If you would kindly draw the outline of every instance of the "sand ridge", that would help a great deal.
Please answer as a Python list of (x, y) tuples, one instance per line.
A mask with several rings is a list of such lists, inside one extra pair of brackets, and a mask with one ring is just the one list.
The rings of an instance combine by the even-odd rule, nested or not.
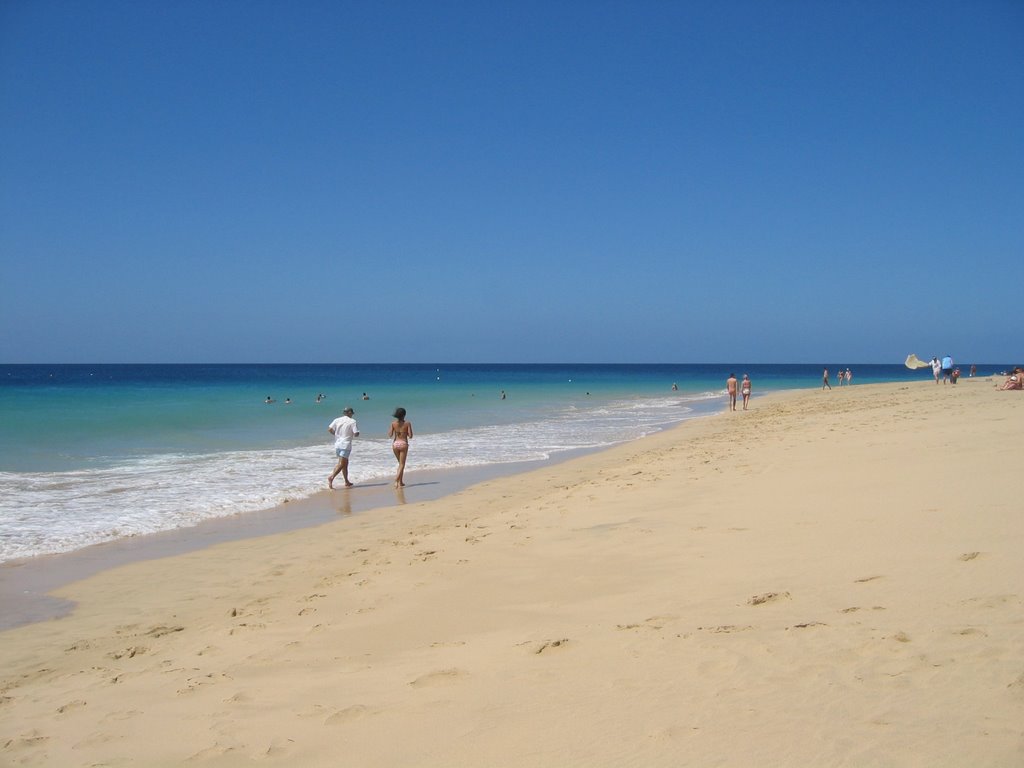
[(0, 633), (0, 763), (15, 765), (487, 765), (491, 766), (622, 765), (1018, 765), (1024, 763), (1024, 626), (1022, 484), (1018, 473), (1024, 406), (1020, 393), (994, 391), (992, 381), (961, 381), (960, 385), (866, 385), (755, 398), (751, 411), (721, 414), (591, 456), (475, 487), (446, 498), (112, 570), (59, 591), (80, 604), (73, 616)]

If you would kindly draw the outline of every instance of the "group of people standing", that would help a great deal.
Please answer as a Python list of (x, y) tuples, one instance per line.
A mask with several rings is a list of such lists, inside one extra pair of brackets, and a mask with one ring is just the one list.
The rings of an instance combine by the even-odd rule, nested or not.
[[(327, 430), (335, 437), (335, 453), (339, 461), (328, 479), (328, 487), (334, 489), (334, 480), (341, 474), (346, 488), (354, 487), (348, 476), (349, 459), (351, 454), (354, 439), (360, 435), (358, 425), (354, 417), (354, 409), (349, 406), (344, 409), (342, 415), (331, 422)], [(398, 463), (398, 468), (394, 483), (395, 488), (404, 487), (404, 473), (410, 442), (413, 437), (412, 423), (406, 420), (406, 411), (402, 406), (395, 410), (388, 434), (393, 452)]]
[(960, 376), (960, 372), (959, 368), (955, 366), (952, 357), (947, 355), (940, 360), (936, 357), (932, 357), (931, 366), (936, 384), (940, 382), (955, 384)]
[[(849, 367), (844, 370), (840, 367), (837, 372), (837, 386), (840, 386), (852, 384), (853, 375)], [(822, 389), (832, 389), (829, 379), (829, 370), (826, 366), (823, 371), (822, 385)]]

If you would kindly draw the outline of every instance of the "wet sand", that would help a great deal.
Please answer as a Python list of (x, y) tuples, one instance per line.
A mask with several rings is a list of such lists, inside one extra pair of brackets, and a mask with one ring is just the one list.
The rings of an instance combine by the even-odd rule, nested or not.
[(59, 588), (109, 569), (135, 562), (163, 558), (199, 550), (216, 544), (258, 537), (320, 525), (338, 519), (383, 508), (438, 499), (493, 478), (510, 476), (593, 452), (578, 449), (544, 462), (528, 462), (428, 471), (409, 470), (405, 488), (395, 489), (390, 481), (377, 479), (358, 484), (352, 489), (325, 490), (310, 498), (295, 500), (270, 509), (208, 520), (190, 527), (98, 544), (72, 552), (10, 561), (0, 564), (0, 631), (33, 622), (60, 618), (74, 610), (74, 602), (50, 594)]

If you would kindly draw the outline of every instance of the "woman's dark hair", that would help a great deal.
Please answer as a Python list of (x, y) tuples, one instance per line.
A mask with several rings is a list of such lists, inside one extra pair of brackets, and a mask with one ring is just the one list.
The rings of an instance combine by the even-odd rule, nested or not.
[(404, 420), (406, 415), (406, 409), (401, 407), (397, 407), (394, 413), (393, 417), (400, 420)]

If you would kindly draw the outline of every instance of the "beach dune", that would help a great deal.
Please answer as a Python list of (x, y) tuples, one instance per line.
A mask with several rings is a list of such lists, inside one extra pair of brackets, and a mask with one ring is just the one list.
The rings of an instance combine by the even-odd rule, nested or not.
[(754, 400), (750, 410), (709, 417), (603, 452), (482, 484), (440, 500), (368, 512), (321, 526), (115, 568), (58, 591), (78, 604), (73, 615), (0, 633), (0, 764), (14, 765), (635, 766), (1007, 766), (1024, 764), (1024, 487), (1020, 472), (1024, 398), (983, 378), (954, 385), (884, 384), (782, 393)]

